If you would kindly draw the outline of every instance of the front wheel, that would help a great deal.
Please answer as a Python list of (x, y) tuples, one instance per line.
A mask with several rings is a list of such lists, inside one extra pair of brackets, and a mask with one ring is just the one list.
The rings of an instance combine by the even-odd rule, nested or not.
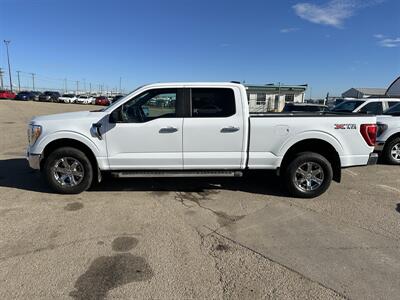
[(283, 176), (285, 184), (290, 194), (295, 197), (304, 198), (311, 198), (316, 197), (324, 193), (329, 187), (331, 183), (333, 175), (332, 167), (330, 163), (326, 158), (319, 154), (311, 152), (304, 152), (298, 154), (287, 166), (283, 171)]
[(46, 180), (53, 190), (59, 193), (66, 194), (77, 194), (86, 190), (91, 186), (93, 179), (93, 168), (90, 161), (84, 153), (78, 149), (70, 147), (62, 147), (52, 152), (45, 161), (43, 170)]
[(383, 155), (387, 162), (391, 164), (400, 165), (400, 137), (398, 137), (389, 142), (385, 147)]

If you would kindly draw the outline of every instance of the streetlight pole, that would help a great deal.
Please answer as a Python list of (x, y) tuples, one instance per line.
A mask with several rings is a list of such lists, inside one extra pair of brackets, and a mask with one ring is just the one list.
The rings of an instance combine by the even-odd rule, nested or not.
[(0, 69), (0, 87), (3, 89), (4, 88), (3, 83), (3, 72), (1, 66)]
[(32, 79), (32, 88), (34, 92), (35, 90), (35, 73), (31, 73)]
[(7, 56), (8, 63), (9, 79), (10, 85), (10, 89), (11, 93), (13, 91), (12, 86), (11, 68), (10, 64), (9, 53), (9, 48), (8, 46), (11, 41), (9, 40), (4, 40), (4, 42), (6, 46)]
[(15, 71), (17, 72), (18, 84), (18, 91), (20, 92), (21, 91), (20, 82), (20, 72), (22, 71)]
[(121, 94), (122, 93), (121, 86), (122, 77), (120, 77), (119, 80), (119, 93)]

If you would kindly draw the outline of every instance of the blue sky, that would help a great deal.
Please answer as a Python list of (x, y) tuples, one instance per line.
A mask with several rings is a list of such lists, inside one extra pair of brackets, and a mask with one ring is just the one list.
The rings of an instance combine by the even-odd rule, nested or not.
[[(324, 97), (328, 91), (332, 95), (337, 95), (351, 87), (387, 87), (400, 73), (400, 0), (256, 0), (252, 1), (216, 0), (151, 0), (141, 1), (115, 0), (111, 1), (43, 0), (0, 0), (1, 21), (0, 39), (11, 39), (10, 50), (14, 82), (16, 82), (16, 70), (21, 70), (22, 85), (30, 84), (30, 72), (37, 73), (37, 85), (63, 87), (63, 78), (68, 78), (68, 86), (76, 85), (72, 80), (91, 82), (95, 87), (102, 83), (112, 88), (119, 86), (119, 78), (122, 77), (122, 87), (128, 91), (140, 84), (162, 81), (215, 81), (244, 80), (249, 83), (272, 83), (299, 84), (308, 83), (312, 88), (312, 97)], [(0, 67), (6, 68), (5, 46), (2, 42), (0, 49)]]

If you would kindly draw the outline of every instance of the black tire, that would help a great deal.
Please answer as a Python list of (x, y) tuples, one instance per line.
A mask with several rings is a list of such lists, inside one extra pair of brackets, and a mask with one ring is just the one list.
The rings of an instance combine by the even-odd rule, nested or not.
[(400, 159), (396, 159), (396, 158), (392, 156), (392, 150), (394, 150), (395, 146), (396, 146), (400, 147), (400, 137), (398, 137), (391, 140), (387, 145), (386, 144), (383, 152), (383, 156), (386, 162), (390, 164), (396, 165), (400, 165)]
[[(78, 149), (70, 147), (63, 147), (55, 150), (51, 153), (45, 161), (43, 171), (44, 176), (46, 180), (52, 189), (57, 192), (63, 194), (77, 194), (82, 192), (86, 190), (91, 186), (93, 179), (93, 167), (90, 161), (83, 151)], [(62, 158), (68, 158), (69, 162), (73, 161), (75, 160), (79, 162), (79, 171), (82, 177), (77, 179), (76, 185), (70, 186), (66, 185), (62, 185), (56, 178), (54, 169), (56, 165)], [(74, 177), (74, 181), (75, 179), (78, 177)]]
[[(312, 152), (302, 152), (295, 156), (292, 161), (288, 163), (286, 167), (283, 171), (283, 177), (284, 183), (290, 195), (294, 197), (303, 198), (314, 198), (324, 193), (330, 186), (333, 176), (333, 171), (330, 162), (322, 155)], [(310, 172), (315, 172), (319, 171), (319, 173), (310, 179), (306, 176), (313, 176), (311, 175), (299, 174), (299, 172), (304, 172), (308, 174), (307, 171), (304, 171), (303, 166), (308, 167), (308, 162), (311, 165)], [(314, 187), (307, 185), (307, 183), (317, 179), (323, 182), (320, 183), (314, 182)], [(303, 182), (307, 186), (303, 188), (299, 182)], [(307, 178), (301, 181), (303, 175)]]

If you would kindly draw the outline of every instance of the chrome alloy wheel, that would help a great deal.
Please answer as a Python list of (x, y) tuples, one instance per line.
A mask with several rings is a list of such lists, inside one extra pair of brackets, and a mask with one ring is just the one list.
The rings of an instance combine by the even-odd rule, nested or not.
[(324, 180), (324, 172), (322, 167), (318, 163), (312, 162), (307, 162), (303, 164), (296, 170), (294, 179), (296, 186), (302, 191), (308, 192), (309, 191), (313, 191), (319, 188), (322, 184)]
[(400, 143), (398, 143), (394, 145), (391, 150), (391, 156), (392, 156), (394, 160), (399, 161), (400, 161)]
[(64, 157), (56, 161), (52, 169), (52, 172), (55, 179), (61, 186), (65, 186), (72, 187), (76, 186), (81, 183), (84, 177), (84, 170), (83, 166), (77, 159), (70, 157)]

